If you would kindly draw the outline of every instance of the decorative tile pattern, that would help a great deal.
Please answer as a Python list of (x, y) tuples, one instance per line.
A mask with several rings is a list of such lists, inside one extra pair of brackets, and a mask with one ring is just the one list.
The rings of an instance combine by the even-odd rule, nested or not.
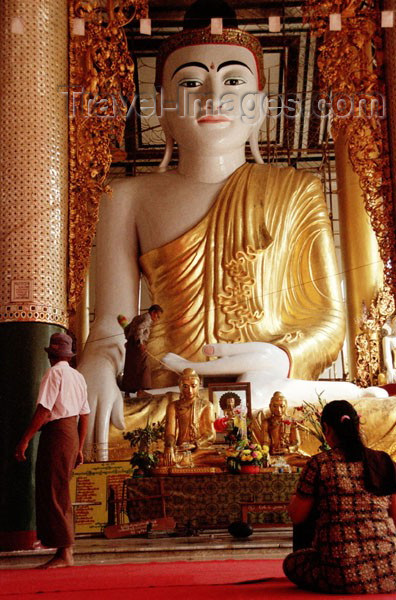
[[(66, 325), (67, 188), (68, 178), (68, 123), (66, 102), (62, 93), (67, 87), (67, 0), (46, 0), (42, 2), (3, 0), (0, 24), (0, 60), (2, 67), (0, 74), (1, 103), (0, 146), (3, 150), (0, 165), (1, 192), (0, 197), (0, 321), (36, 321)], [(31, 282), (31, 297), (25, 302), (12, 302), (11, 293), (12, 284), (14, 280)], [(24, 34), (11, 33), (11, 20), (18, 15), (24, 23)]]
[[(127, 511), (130, 521), (137, 521), (162, 516), (162, 503), (165, 502), (166, 516), (173, 516), (179, 526), (185, 526), (189, 520), (199, 529), (226, 528), (230, 523), (241, 519), (242, 503), (287, 502), (295, 490), (300, 473), (263, 473), (255, 475), (214, 474), (198, 476), (180, 476), (132, 478), (127, 481)], [(163, 496), (161, 492), (161, 484), (163, 488)]]

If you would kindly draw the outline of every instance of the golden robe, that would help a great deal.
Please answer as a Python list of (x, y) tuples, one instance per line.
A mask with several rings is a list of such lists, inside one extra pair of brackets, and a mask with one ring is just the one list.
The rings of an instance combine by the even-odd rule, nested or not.
[[(163, 319), (153, 327), (148, 347), (149, 353), (159, 358), (170, 351), (192, 360), (203, 360), (202, 346), (209, 343), (262, 341), (272, 343), (286, 350), (291, 360), (291, 378), (314, 379), (335, 360), (343, 342), (345, 330), (344, 313), (331, 227), (320, 180), (310, 174), (292, 169), (246, 163), (230, 176), (207, 214), (197, 225), (175, 240), (140, 257), (140, 264), (154, 301), (164, 308)], [(154, 388), (176, 384), (178, 377), (153, 360), (151, 364)]]

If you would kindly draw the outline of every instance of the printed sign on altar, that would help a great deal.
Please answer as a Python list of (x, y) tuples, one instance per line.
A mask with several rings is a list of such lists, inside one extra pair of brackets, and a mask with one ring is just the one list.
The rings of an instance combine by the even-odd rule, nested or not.
[(74, 470), (73, 476), (70, 485), (70, 490), (74, 513), (75, 533), (92, 533), (101, 532), (109, 522), (109, 498), (111, 498), (111, 503), (115, 510), (121, 505), (124, 488), (124, 481), (131, 476), (131, 466), (128, 460), (115, 462), (92, 463), (84, 464)]

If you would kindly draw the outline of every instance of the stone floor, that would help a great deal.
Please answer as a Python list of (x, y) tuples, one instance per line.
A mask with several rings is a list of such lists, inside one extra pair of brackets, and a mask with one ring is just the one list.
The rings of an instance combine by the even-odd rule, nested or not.
[[(256, 529), (251, 537), (243, 540), (239, 540), (232, 537), (225, 531), (221, 530), (201, 533), (197, 536), (185, 537), (169, 537), (152, 539), (142, 538), (127, 538), (110, 540), (103, 537), (77, 537), (74, 556), (76, 565), (101, 564), (139, 563), (148, 562), (181, 561), (282, 558), (291, 551), (292, 543), (292, 529), (284, 527), (269, 529)], [(0, 552), (0, 569), (12, 569), (33, 568), (46, 561), (53, 551), (46, 549), (27, 551)]]

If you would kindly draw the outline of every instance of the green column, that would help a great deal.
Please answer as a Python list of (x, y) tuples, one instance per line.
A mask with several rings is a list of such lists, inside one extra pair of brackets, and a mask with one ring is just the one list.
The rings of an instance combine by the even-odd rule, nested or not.
[(40, 379), (49, 364), (43, 347), (48, 345), (50, 334), (68, 326), (67, 298), (68, 196), (68, 117), (64, 94), (68, 81), (68, 7), (70, 3), (66, 0), (1, 0), (0, 37), (0, 88), (1, 92), (0, 133), (1, 158), (0, 163), (0, 548), (14, 550), (31, 547), (35, 538), (34, 495), (34, 468), (36, 439), (30, 448), (27, 463), (20, 465), (13, 460), (15, 445), (33, 414)]
[(34, 470), (39, 434), (35, 436), (28, 449), (26, 462), (18, 463), (14, 458), (14, 450), (16, 445), (27, 426), (35, 410), (37, 395), (41, 379), (44, 373), (50, 366), (44, 347), (48, 346), (50, 337), (54, 332), (64, 331), (59, 326), (42, 323), (0, 323), (0, 550), (10, 550), (31, 548), (36, 538), (35, 528), (34, 485)]

